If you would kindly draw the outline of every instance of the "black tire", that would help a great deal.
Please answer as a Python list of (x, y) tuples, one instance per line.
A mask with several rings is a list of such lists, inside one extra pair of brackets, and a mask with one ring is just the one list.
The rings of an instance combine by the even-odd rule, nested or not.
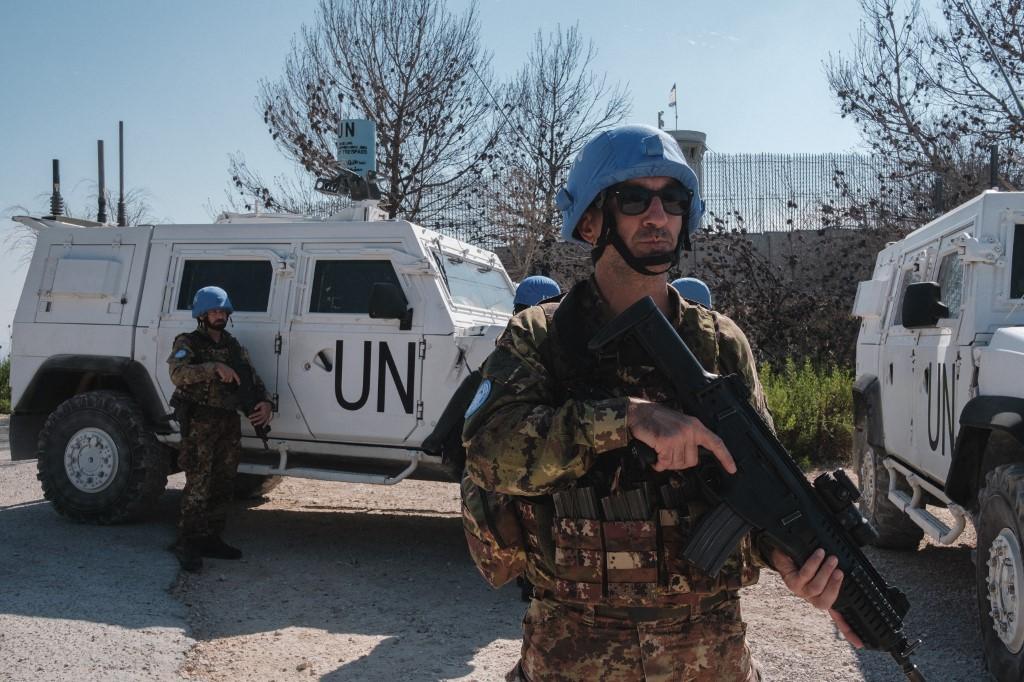
[(861, 497), (858, 506), (861, 512), (878, 532), (878, 538), (872, 544), (882, 548), (908, 550), (916, 550), (925, 532), (917, 525), (888, 499), (889, 471), (882, 463), (886, 455), (884, 451), (868, 443), (866, 433), (866, 428), (861, 424), (854, 430), (854, 463), (860, 482)]
[(169, 465), (166, 449), (159, 444), (148, 429), (141, 408), (130, 396), (118, 392), (103, 390), (78, 394), (62, 403), (48, 417), (40, 434), (38, 445), (38, 476), (45, 496), (60, 514), (77, 521), (101, 524), (121, 523), (138, 519), (149, 511), (166, 486)]
[(238, 473), (235, 477), (234, 482), (234, 499), (242, 501), (253, 500), (258, 500), (262, 498), (279, 485), (282, 481), (282, 476), (266, 476), (251, 474)]
[(1024, 464), (1002, 465), (988, 473), (985, 486), (979, 494), (979, 513), (977, 531), (976, 579), (980, 625), (987, 668), (994, 678), (1002, 682), (1024, 680), (1024, 565), (1022, 542), (1024, 535)]

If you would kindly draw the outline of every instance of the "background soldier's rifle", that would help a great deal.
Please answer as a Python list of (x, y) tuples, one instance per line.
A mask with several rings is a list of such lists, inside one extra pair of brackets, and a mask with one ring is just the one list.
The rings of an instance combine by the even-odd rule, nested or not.
[[(239, 378), (239, 383), (236, 389), (236, 395), (239, 407), (247, 418), (253, 412), (258, 404), (266, 401), (265, 395), (257, 390), (254, 378), (254, 369), (243, 359), (240, 345), (230, 353), (228, 365), (235, 371)], [(269, 450), (268, 438), (271, 429), (267, 423), (262, 425), (253, 425), (256, 435), (261, 438), (265, 450)]]
[[(860, 493), (842, 470), (819, 476), (812, 485), (748, 400), (749, 390), (737, 375), (721, 377), (707, 373), (650, 297), (643, 298), (598, 332), (588, 346), (595, 353), (614, 341), (628, 338), (644, 348), (660, 372), (668, 379), (684, 412), (697, 418), (723, 440), (737, 465), (738, 473), (728, 476), (708, 453), (703, 453), (697, 474), (708, 497), (719, 505), (702, 519), (682, 555), (709, 575), (716, 575), (743, 537), (752, 530), (760, 531), (769, 544), (778, 547), (802, 565), (818, 547), (837, 558), (844, 577), (835, 606), (867, 648), (890, 652), (909, 680), (924, 682), (923, 677), (909, 657), (920, 641), (909, 642), (903, 631), (903, 619), (910, 606), (904, 594), (884, 580), (859, 548), (873, 538), (875, 531), (853, 505)], [(654, 459), (651, 449), (634, 442), (634, 446)]]

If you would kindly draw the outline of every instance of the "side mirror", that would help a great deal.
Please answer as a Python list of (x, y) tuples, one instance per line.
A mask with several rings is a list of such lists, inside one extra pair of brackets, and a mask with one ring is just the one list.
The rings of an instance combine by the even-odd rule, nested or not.
[(903, 326), (909, 328), (928, 327), (937, 325), (938, 320), (949, 316), (949, 308), (940, 301), (941, 289), (937, 282), (917, 282), (909, 285), (905, 292), (901, 314)]
[(413, 311), (400, 287), (392, 283), (385, 283), (377, 282), (372, 285), (369, 303), (369, 314), (372, 319), (400, 319), (400, 330), (411, 330), (412, 315)]

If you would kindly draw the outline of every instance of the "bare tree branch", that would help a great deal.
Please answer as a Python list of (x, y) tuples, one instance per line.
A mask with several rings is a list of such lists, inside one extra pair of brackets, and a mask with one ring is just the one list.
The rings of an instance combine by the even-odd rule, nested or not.
[(600, 131), (620, 123), (630, 110), (628, 88), (609, 85), (605, 76), (594, 71), (596, 49), (591, 41), (584, 41), (576, 25), (565, 29), (560, 26), (546, 36), (538, 31), (526, 64), (507, 87), (500, 118), (495, 119), (501, 133), (495, 148), (493, 166), (505, 181), (493, 197), (496, 208), (492, 218), (501, 240), (510, 247), (511, 260), (510, 271), (517, 276), (528, 274), (541, 246), (554, 243), (562, 220), (554, 199), (564, 183), (572, 160), (588, 140)]
[(1000, 185), (1018, 188), (1024, 179), (1024, 113), (1017, 103), (1024, 80), (1022, 60), (1024, 41), (1024, 10), (1018, 0), (940, 0), (941, 22), (932, 23), (916, 1), (907, 3), (896, 0), (861, 0), (864, 16), (852, 54), (847, 57), (833, 53), (825, 67), (830, 87), (843, 115), (852, 117), (860, 128), (866, 144), (875, 152), (895, 159), (900, 170), (886, 181), (895, 188), (888, 197), (881, 197), (868, 211), (911, 223), (921, 223), (947, 207), (970, 198), (989, 186), (988, 165), (989, 149), (996, 144), (1002, 161)]
[[(378, 174), (390, 215), (422, 220), (459, 198), (467, 185), (465, 178), (481, 174), (481, 164), (497, 135), (486, 123), (493, 109), (483, 86), (490, 77), (490, 55), (480, 48), (478, 14), (475, 2), (458, 17), (447, 12), (443, 0), (321, 0), (313, 25), (305, 27), (293, 43), (280, 80), (262, 82), (257, 100), (272, 138), (283, 153), (312, 174), (328, 175), (334, 164), (336, 124), (340, 115), (372, 119), (377, 125)], [(267, 194), (268, 206), (277, 200)]]

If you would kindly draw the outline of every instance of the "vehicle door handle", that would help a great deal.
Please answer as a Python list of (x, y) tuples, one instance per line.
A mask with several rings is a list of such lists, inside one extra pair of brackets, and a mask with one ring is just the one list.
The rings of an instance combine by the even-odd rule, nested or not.
[(320, 361), (316, 364), (329, 373), (333, 370), (333, 363), (327, 354), (325, 350), (321, 350), (316, 353), (315, 359)]

